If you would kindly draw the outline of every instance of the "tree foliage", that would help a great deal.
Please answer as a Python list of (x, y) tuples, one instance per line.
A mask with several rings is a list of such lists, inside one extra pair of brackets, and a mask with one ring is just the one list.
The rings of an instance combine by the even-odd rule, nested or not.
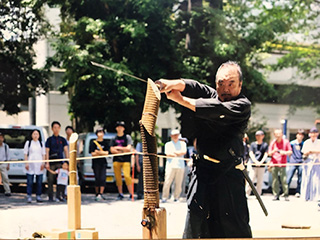
[(43, 16), (42, 5), (36, 1), (8, 0), (2, 0), (0, 4), (0, 92), (0, 105), (4, 111), (10, 114), (15, 114), (19, 112), (21, 104), (27, 103), (29, 97), (34, 93), (39, 94), (47, 91), (48, 87), (48, 72), (43, 69), (34, 69), (35, 62), (34, 60), (35, 54), (33, 46), (44, 34), (48, 26)]
[[(220, 64), (230, 59), (239, 62), (242, 68), (244, 78), (243, 91), (253, 103), (275, 99), (279, 90), (267, 82), (261, 70), (267, 68), (263, 63), (263, 53), (268, 53), (287, 43), (286, 35), (293, 32), (306, 31), (305, 25), (315, 19), (314, 9), (310, 6), (316, 4), (316, 0), (277, 1), (271, 0), (233, 0), (229, 1), (215, 0), (191, 0), (192, 6), (191, 11), (187, 10), (188, 1), (162, 0), (121, 0), (117, 1), (107, 0), (49, 0), (49, 5), (60, 6), (62, 19), (61, 32), (56, 36), (58, 40), (54, 44), (56, 53), (48, 62), (49, 67), (53, 65), (65, 69), (64, 81), (61, 91), (70, 91), (70, 112), (76, 121), (78, 130), (90, 130), (96, 121), (107, 126), (108, 130), (113, 130), (114, 121), (121, 119), (129, 123), (129, 130), (138, 130), (138, 120), (140, 120), (146, 85), (135, 80), (91, 65), (89, 61), (95, 61), (127, 72), (142, 78), (191, 78), (215, 86), (215, 73)], [(302, 64), (306, 72), (316, 66), (310, 61), (303, 61), (308, 55), (292, 51), (278, 62), (273, 69)], [(319, 60), (318, 54), (308, 47), (306, 51)], [(165, 100), (161, 102), (164, 110), (169, 106)], [(296, 62), (291, 62), (292, 56), (296, 56)], [(190, 41), (185, 40), (188, 34)]]
[(107, 126), (108, 130), (114, 130), (114, 123), (118, 120), (125, 120), (128, 124), (128, 130), (137, 130), (144, 100), (146, 85), (133, 79), (91, 65), (89, 61), (95, 61), (140, 77), (144, 79), (150, 78), (155, 79), (168, 75), (179, 76), (178, 58), (175, 52), (175, 44), (173, 36), (173, 22), (170, 17), (173, 2), (168, 0), (150, 1), (143, 0), (95, 1), (90, 0), (84, 1), (72, 1), (52, 1), (61, 7), (64, 20), (61, 25), (61, 32), (57, 41), (54, 45), (57, 52), (48, 63), (65, 69), (63, 91), (68, 90), (72, 92), (70, 102), (70, 112), (76, 121), (78, 130), (91, 130), (96, 121)]

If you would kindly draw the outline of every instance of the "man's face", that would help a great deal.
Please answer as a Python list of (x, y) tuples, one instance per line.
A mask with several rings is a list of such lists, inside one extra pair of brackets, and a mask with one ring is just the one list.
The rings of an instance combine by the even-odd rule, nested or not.
[(275, 130), (274, 133), (275, 138), (279, 140), (280, 139), (282, 139), (283, 135), (283, 134), (281, 130)]
[(229, 101), (240, 94), (242, 86), (242, 82), (240, 82), (239, 75), (236, 66), (224, 66), (217, 72), (216, 79), (216, 89), (219, 97), (221, 101), (226, 102), (224, 101)]
[(52, 131), (54, 135), (59, 135), (60, 130), (61, 128), (58, 124), (54, 124), (52, 128)]
[(177, 142), (179, 139), (179, 134), (174, 134), (176, 135), (171, 135), (171, 139), (175, 142)]
[(119, 126), (116, 127), (117, 134), (118, 133), (123, 133), (125, 129), (124, 127), (119, 125)]
[(314, 132), (310, 133), (309, 132), (309, 136), (312, 140), (313, 141), (317, 139), (319, 134), (320, 133)]
[(259, 141), (263, 141), (264, 137), (264, 135), (258, 134), (260, 135), (255, 135), (256, 140)]
[(1, 134), (0, 136), (0, 143), (2, 144), (4, 142), (4, 138)]

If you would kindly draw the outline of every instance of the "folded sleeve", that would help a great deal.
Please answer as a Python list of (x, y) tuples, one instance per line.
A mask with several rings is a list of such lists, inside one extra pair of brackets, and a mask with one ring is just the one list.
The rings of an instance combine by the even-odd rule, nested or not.
[(216, 90), (213, 88), (204, 84), (202, 84), (194, 80), (188, 79), (183, 79), (183, 80), (185, 83), (185, 88), (181, 95), (192, 98), (211, 98), (216, 96)]

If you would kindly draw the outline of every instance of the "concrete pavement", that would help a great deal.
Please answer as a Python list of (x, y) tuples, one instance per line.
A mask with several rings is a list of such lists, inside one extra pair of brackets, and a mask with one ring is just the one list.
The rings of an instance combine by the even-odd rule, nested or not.
[[(320, 237), (320, 212), (316, 202), (306, 202), (291, 195), (289, 203), (281, 199), (278, 201), (272, 201), (272, 195), (268, 194), (261, 196), (269, 213), (269, 217), (265, 217), (263, 212), (254, 196), (249, 197), (248, 201), (250, 214), (250, 223), (254, 237)], [(31, 237), (33, 232), (38, 231), (50, 231), (53, 229), (59, 229), (63, 230), (67, 228), (67, 203), (47, 203), (49, 202), (27, 204), (25, 194), (19, 193), (14, 193), (12, 197), (4, 197), (3, 193), (0, 196), (0, 238), (22, 238)], [(95, 227), (99, 234), (100, 239), (138, 239), (142, 237), (142, 228), (140, 224), (143, 204), (143, 200), (137, 200), (133, 202), (128, 199), (120, 201), (116, 201), (117, 194), (105, 194), (108, 200), (100, 202), (94, 202), (94, 194), (82, 194), (82, 222), (81, 224), (82, 228), (91, 227)], [(185, 201), (179, 202), (170, 202), (159, 205), (167, 209), (167, 232), (168, 238), (181, 238), (184, 227), (185, 218), (187, 209)], [(298, 230), (280, 228), (284, 224), (311, 226), (311, 229), (302, 229)]]

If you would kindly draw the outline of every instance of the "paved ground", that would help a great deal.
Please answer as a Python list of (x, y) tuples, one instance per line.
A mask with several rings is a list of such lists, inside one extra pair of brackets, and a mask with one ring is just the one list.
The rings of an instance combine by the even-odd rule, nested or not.
[[(307, 236), (312, 237), (320, 236), (320, 212), (315, 202), (305, 202), (300, 199), (290, 196), (290, 201), (285, 203), (284, 199), (274, 202), (271, 195), (267, 194), (262, 197), (269, 212), (269, 216), (265, 217), (257, 202), (253, 196), (248, 199), (250, 214), (250, 223), (253, 231), (254, 237), (286, 237), (290, 236), (299, 237)], [(31, 237), (32, 233), (36, 231), (49, 231), (52, 229), (67, 229), (67, 203), (47, 203), (49, 202), (27, 204), (24, 193), (15, 193), (9, 198), (0, 193), (0, 238), (20, 238)], [(95, 202), (92, 194), (82, 194), (82, 227), (94, 227), (98, 230), (100, 239), (138, 239), (142, 237), (141, 228), (141, 215), (143, 204), (142, 200), (132, 202), (131, 200), (116, 201), (116, 194), (106, 194), (107, 200), (102, 202)], [(173, 202), (169, 202), (160, 205), (167, 209), (167, 228), (168, 238), (181, 238), (184, 226), (186, 211), (186, 203), (183, 201), (177, 203)], [(310, 230), (304, 230), (282, 229), (281, 224), (290, 224), (311, 226)]]

